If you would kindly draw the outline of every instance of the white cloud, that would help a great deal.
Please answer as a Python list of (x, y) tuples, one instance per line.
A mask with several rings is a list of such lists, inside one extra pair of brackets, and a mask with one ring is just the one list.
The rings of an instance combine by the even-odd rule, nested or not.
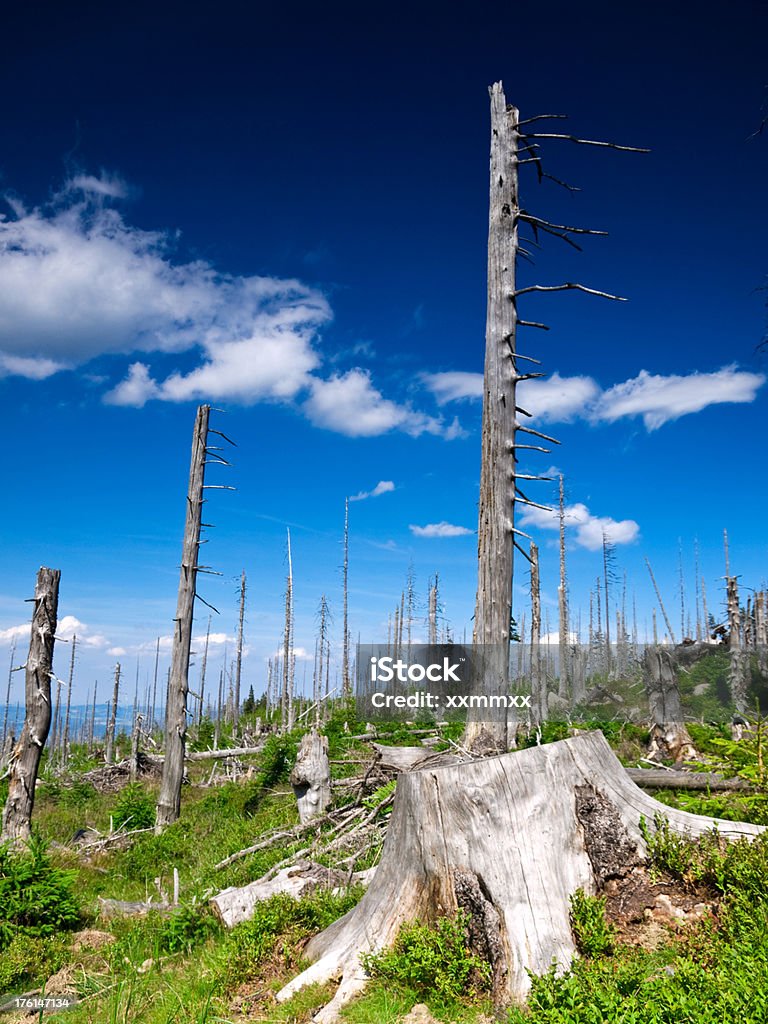
[(455, 371), (438, 373), (423, 374), (421, 378), (429, 389), (435, 396), (437, 402), (441, 405), (454, 401), (470, 399), (481, 399), (483, 395), (483, 374), (478, 373)]
[(126, 649), (118, 646), (109, 648), (107, 652), (110, 656), (119, 657), (124, 656), (128, 653)]
[(600, 388), (592, 378), (583, 376), (562, 377), (556, 372), (547, 378), (520, 382), (516, 390), (517, 404), (531, 413), (534, 418), (555, 423), (567, 422), (584, 415), (600, 394)]
[(59, 619), (57, 624), (56, 637), (61, 640), (70, 640), (76, 634), (78, 643), (95, 649), (107, 648), (111, 642), (100, 633), (93, 633), (88, 625), (72, 615), (66, 615)]
[[(646, 428), (651, 431), (685, 414), (698, 412), (717, 403), (751, 403), (766, 380), (765, 375), (738, 370), (734, 365), (709, 373), (695, 372), (688, 375), (653, 375), (643, 370), (636, 377), (617, 384), (604, 392), (593, 378), (586, 376), (563, 377), (557, 372), (546, 378), (521, 382), (516, 390), (517, 403), (538, 420), (554, 423), (569, 422), (579, 417), (593, 423), (612, 422), (625, 417), (642, 416)], [(447, 372), (421, 375), (440, 405), (464, 399), (483, 398), (482, 373)]]
[(33, 380), (43, 380), (62, 370), (67, 368), (66, 364), (43, 357), (34, 357), (16, 356), (8, 354), (0, 353), (0, 376), (18, 376)]
[(594, 410), (594, 418), (612, 422), (622, 417), (641, 415), (647, 429), (651, 431), (686, 414), (698, 412), (711, 405), (723, 403), (748, 403), (754, 400), (757, 392), (766, 380), (765, 375), (741, 371), (732, 365), (710, 373), (695, 372), (688, 375), (663, 376), (650, 374), (644, 369), (634, 378), (613, 386), (601, 396)]
[(341, 375), (335, 375), (327, 380), (312, 379), (310, 396), (302, 407), (313, 425), (333, 430), (351, 437), (376, 436), (396, 428), (416, 437), (425, 432), (440, 435), (446, 432), (442, 421), (418, 412), (406, 405), (400, 405), (384, 397), (373, 384), (368, 371), (355, 368)]
[(110, 176), (103, 173), (100, 177), (85, 174), (77, 175), (67, 183), (68, 190), (79, 191), (107, 198), (125, 198), (128, 194), (128, 189), (124, 181), (116, 176)]
[(451, 524), (445, 521), (421, 526), (411, 524), (409, 528), (414, 535), (418, 537), (429, 538), (438, 538), (471, 535), (476, 531), (462, 526)]
[[(633, 520), (629, 519), (618, 521), (609, 516), (594, 516), (583, 502), (565, 506), (566, 525), (567, 535), (573, 538), (578, 545), (589, 550), (599, 550), (602, 546), (604, 535), (611, 544), (618, 545), (633, 543), (639, 537), (639, 524)], [(546, 530), (559, 530), (558, 512), (553, 509), (542, 509), (526, 506), (520, 515), (521, 526), (531, 526)]]
[(379, 481), (375, 487), (369, 491), (362, 491), (348, 499), (352, 502), (361, 501), (373, 497), (377, 497), (383, 494), (391, 492), (395, 490), (395, 485), (393, 481)]
[(127, 377), (111, 391), (104, 396), (104, 400), (110, 404), (142, 408), (149, 399), (156, 398), (160, 396), (160, 389), (155, 381), (151, 378), (148, 367), (139, 361), (130, 365)]
[(0, 630), (0, 643), (10, 645), (13, 641), (28, 640), (30, 635), (31, 623), (27, 623), (10, 627), (4, 630)]

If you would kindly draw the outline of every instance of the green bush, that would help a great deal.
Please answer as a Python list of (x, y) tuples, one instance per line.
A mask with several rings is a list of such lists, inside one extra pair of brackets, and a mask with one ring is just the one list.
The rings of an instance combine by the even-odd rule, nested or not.
[(576, 945), (580, 952), (587, 957), (594, 957), (609, 954), (613, 951), (615, 934), (612, 926), (608, 924), (605, 918), (606, 897), (588, 896), (582, 889), (578, 889), (571, 897), (570, 921)]
[(66, 961), (66, 950), (64, 941), (57, 938), (40, 938), (18, 932), (3, 951), (0, 960), (0, 993), (10, 993), (28, 985), (44, 979), (59, 969)]
[(286, 894), (278, 894), (256, 905), (254, 917), (233, 929), (226, 950), (226, 973), (230, 979), (240, 980), (254, 975), (268, 958), (279, 952), (284, 963), (292, 963), (297, 959), (299, 950), (306, 938), (327, 927), (357, 904), (364, 891), (359, 887), (353, 887), (337, 893), (324, 888), (297, 900)]
[(156, 811), (154, 798), (139, 782), (133, 782), (124, 787), (117, 797), (112, 813), (113, 829), (125, 828), (131, 830), (151, 827), (155, 824)]
[(361, 954), (361, 964), (371, 977), (393, 982), (412, 989), (422, 998), (444, 1005), (454, 1002), (460, 997), (488, 986), (490, 979), (490, 966), (469, 950), (466, 916), (460, 911), (455, 918), (444, 917), (439, 919), (434, 927), (415, 923), (402, 928), (393, 946), (378, 953)]
[(7, 948), (19, 933), (40, 937), (51, 936), (62, 930), (76, 926), (80, 919), (80, 908), (74, 889), (76, 872), (55, 867), (49, 858), (45, 841), (34, 834), (23, 851), (13, 852), (7, 844), (0, 846), (0, 950)]
[(159, 950), (164, 953), (189, 953), (193, 947), (201, 943), (219, 931), (218, 923), (209, 910), (200, 904), (189, 904), (174, 910), (163, 922), (160, 928), (158, 938)]

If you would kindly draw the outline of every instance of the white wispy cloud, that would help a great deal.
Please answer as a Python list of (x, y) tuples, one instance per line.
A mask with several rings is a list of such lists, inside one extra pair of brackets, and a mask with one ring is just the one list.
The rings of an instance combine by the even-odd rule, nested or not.
[(78, 644), (97, 649), (109, 648), (110, 642), (102, 633), (93, 632), (88, 625), (72, 615), (65, 615), (57, 621), (56, 638), (63, 640), (69, 640), (76, 635)]
[(696, 372), (686, 375), (655, 376), (642, 369), (637, 377), (615, 385), (602, 394), (594, 409), (594, 418), (611, 422), (623, 417), (642, 416), (645, 427), (651, 431), (684, 415), (698, 412), (712, 405), (726, 403), (751, 403), (766, 380), (765, 375), (739, 370), (734, 364), (709, 373)]
[[(553, 423), (567, 422), (580, 418), (592, 423), (613, 422), (622, 418), (641, 416), (647, 429), (651, 431), (684, 415), (698, 412), (713, 405), (724, 403), (751, 403), (766, 380), (765, 375), (741, 370), (733, 364), (709, 373), (695, 372), (685, 375), (655, 375), (643, 370), (635, 377), (616, 384), (604, 391), (594, 379), (588, 376), (563, 377), (557, 371), (547, 378), (520, 382), (516, 392), (518, 403), (536, 419)], [(484, 377), (480, 373), (446, 372), (422, 375), (422, 379), (440, 406), (455, 401), (482, 398)]]
[(425, 538), (440, 538), (470, 535), (474, 533), (474, 530), (458, 525), (451, 524), (446, 521), (440, 521), (442, 522), (429, 524), (422, 526), (412, 524), (408, 527), (415, 536)]
[[(604, 536), (611, 544), (618, 545), (633, 543), (639, 536), (640, 529), (638, 523), (632, 519), (616, 520), (608, 516), (597, 516), (591, 513), (588, 507), (581, 502), (565, 506), (565, 518), (567, 534), (576, 544), (589, 550), (600, 550)], [(546, 530), (559, 530), (558, 510), (524, 506), (520, 514), (520, 524)]]
[(362, 491), (349, 498), (349, 501), (353, 502), (365, 500), (372, 497), (377, 497), (383, 494), (391, 492), (396, 489), (393, 481), (379, 481), (373, 489), (369, 491)]

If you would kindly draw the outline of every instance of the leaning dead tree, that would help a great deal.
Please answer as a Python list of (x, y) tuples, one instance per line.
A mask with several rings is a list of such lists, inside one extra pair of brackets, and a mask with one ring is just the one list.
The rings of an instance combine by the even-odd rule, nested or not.
[[(189, 688), (189, 669), (195, 597), (199, 597), (196, 587), (198, 572), (212, 572), (211, 567), (199, 565), (199, 554), (205, 484), (205, 466), (212, 461), (217, 464), (230, 465), (227, 461), (215, 453), (218, 449), (208, 445), (210, 405), (201, 405), (197, 411), (193, 435), (190, 472), (186, 506), (186, 516), (176, 615), (174, 623), (171, 664), (168, 682), (165, 737), (165, 756), (162, 781), (157, 806), (156, 831), (178, 819), (180, 811), (181, 790), (184, 776), (184, 762), (187, 726), (187, 699)], [(233, 444), (221, 431), (209, 430)], [(232, 489), (224, 485), (206, 485), (224, 489)]]
[(30, 824), (40, 761), (51, 724), (51, 684), (54, 644), (57, 619), (60, 570), (41, 567), (38, 572), (35, 591), (29, 650), (25, 668), (25, 719), (20, 738), (11, 755), (8, 771), (9, 777), (9, 789), (2, 819), (2, 841), (23, 842), (31, 836)]
[(403, 924), (416, 920), (426, 922), (462, 909), (468, 916), (471, 945), (490, 966), (495, 1001), (500, 1005), (523, 1001), (531, 985), (529, 972), (544, 974), (554, 965), (567, 969), (576, 953), (569, 915), (571, 895), (580, 888), (594, 895), (610, 880), (619, 883), (647, 860), (647, 847), (639, 823), (643, 816), (651, 829), (658, 813), (665, 816), (673, 833), (701, 835), (717, 826), (722, 838), (754, 837), (763, 830), (758, 826), (697, 816), (660, 804), (633, 783), (599, 731), (505, 755), (446, 767), (424, 768), (399, 776), (394, 805), (380, 861), (366, 894), (353, 910), (311, 940), (303, 953), (312, 964), (277, 994), (284, 1001), (305, 985), (340, 981), (334, 998), (313, 1019), (320, 1024), (338, 1022), (341, 1007), (364, 988), (368, 979), (360, 964), (360, 954), (391, 946)]
[[(582, 139), (572, 135), (531, 130), (529, 124), (558, 115), (543, 115), (522, 120), (516, 107), (507, 104), (501, 81), (491, 87), (491, 135), (487, 297), (478, 536), (478, 581), (474, 621), (474, 643), (487, 645), (482, 684), (485, 693), (508, 693), (514, 548), (527, 555), (515, 535), (527, 536), (515, 526), (516, 504), (547, 508), (532, 501), (523, 488), (527, 482), (550, 478), (517, 472), (517, 454), (521, 449), (550, 452), (539, 443), (520, 444), (516, 435), (522, 431), (536, 442), (558, 443), (555, 439), (519, 422), (518, 414), (526, 418), (532, 414), (516, 404), (516, 389), (519, 382), (543, 376), (540, 372), (523, 372), (519, 362), (536, 364), (540, 361), (518, 352), (517, 337), (518, 327), (548, 330), (547, 325), (518, 317), (518, 299), (527, 294), (576, 291), (624, 302), (621, 297), (574, 282), (518, 287), (516, 277), (518, 256), (531, 257), (519, 238), (520, 225), (531, 231), (535, 244), (540, 233), (552, 235), (579, 249), (574, 237), (585, 235), (603, 235), (607, 232), (552, 223), (521, 208), (518, 183), (519, 166), (529, 164), (535, 167), (539, 180), (549, 179), (564, 185), (543, 169), (539, 140), (559, 140), (635, 152), (648, 152), (636, 148)], [(509, 749), (515, 742), (513, 721), (485, 721), (480, 707), (468, 720), (464, 743), (471, 750), (493, 752)]]

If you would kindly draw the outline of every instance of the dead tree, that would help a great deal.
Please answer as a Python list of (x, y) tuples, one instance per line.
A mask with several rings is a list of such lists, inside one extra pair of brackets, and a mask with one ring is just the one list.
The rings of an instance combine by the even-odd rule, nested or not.
[(239, 612), (234, 690), (233, 726), (237, 727), (240, 711), (240, 699), (243, 645), (244, 615), (245, 608), (246, 580), (245, 569), (241, 576)]
[(348, 579), (349, 557), (349, 498), (345, 498), (344, 541), (343, 581), (343, 622), (342, 653), (342, 691), (344, 697), (348, 697), (352, 691), (352, 684), (350, 674), (350, 645), (348, 603)]
[(187, 703), (189, 666), (199, 552), (210, 407), (202, 404), (198, 409), (194, 428), (180, 579), (174, 628), (166, 714), (165, 741), (165, 756), (162, 781), (157, 805), (156, 826), (157, 832), (179, 817), (187, 725)]
[(199, 725), (204, 714), (204, 706), (205, 686), (207, 670), (210, 636), (211, 616), (209, 614), (201, 668), (199, 703), (197, 717), (197, 724)]
[(105, 763), (112, 764), (114, 760), (116, 733), (116, 725), (118, 701), (121, 676), (121, 666), (119, 662), (115, 666), (113, 697), (110, 708), (110, 714), (107, 729), (105, 755)]
[[(729, 684), (733, 705), (738, 713), (743, 714), (747, 712), (748, 696), (748, 653), (744, 648), (737, 578), (729, 576), (727, 580), (727, 604), (729, 627), (729, 645), (730, 649)], [(726, 536), (726, 553), (727, 551), (727, 534)]]
[(293, 652), (293, 581), (290, 530), (287, 530), (287, 554), (288, 568), (286, 582), (285, 607), (285, 618), (283, 640), (283, 667), (281, 709), (281, 729), (283, 733), (292, 731), (294, 723), (294, 697)]
[[(644, 150), (529, 129), (528, 125), (550, 115), (521, 120), (517, 108), (507, 104), (500, 81), (491, 87), (491, 139), (487, 309), (483, 395), (482, 448), (478, 536), (478, 583), (474, 622), (474, 644), (490, 645), (481, 683), (487, 693), (506, 693), (509, 676), (509, 650), (512, 609), (513, 558), (516, 541), (515, 511), (517, 502), (539, 508), (522, 488), (530, 480), (550, 479), (517, 471), (517, 454), (522, 448), (549, 452), (540, 444), (518, 444), (516, 434), (523, 432), (551, 444), (557, 440), (519, 422), (516, 415), (532, 415), (516, 404), (516, 385), (543, 374), (519, 371), (519, 360), (539, 362), (517, 351), (517, 327), (548, 329), (546, 325), (518, 317), (518, 299), (526, 294), (576, 291), (622, 302), (623, 298), (574, 282), (552, 285), (535, 284), (520, 288), (516, 284), (517, 256), (530, 257), (530, 253), (519, 241), (520, 224), (533, 233), (535, 245), (540, 233), (553, 235), (579, 249), (573, 236), (606, 234), (600, 231), (549, 222), (521, 208), (518, 187), (518, 167), (526, 163), (535, 166), (539, 179), (559, 180), (544, 172), (539, 149), (539, 139), (560, 139), (582, 144), (638, 152)], [(469, 749), (490, 751), (506, 750), (515, 739), (509, 721), (483, 722), (480, 708), (468, 720), (464, 743)]]
[(559, 534), (559, 571), (558, 602), (559, 632), (559, 677), (558, 694), (563, 706), (568, 699), (570, 686), (569, 675), (569, 643), (568, 602), (565, 547), (565, 520), (564, 483), (563, 474), (559, 476), (559, 501), (558, 512)]
[(74, 677), (74, 672), (77, 642), (77, 636), (73, 634), (69, 672), (67, 688), (67, 697), (63, 731), (61, 749), (60, 763), (64, 766), (66, 766), (68, 759), (69, 740), (70, 732), (70, 722), (71, 702)]
[(434, 580), (430, 582), (428, 600), (428, 640), (429, 644), (433, 645), (437, 644), (438, 638), (437, 620), (438, 610), (438, 574), (435, 572)]
[(700, 835), (717, 826), (723, 839), (752, 838), (763, 831), (760, 826), (701, 817), (660, 804), (632, 782), (600, 732), (595, 732), (497, 757), (438, 768), (427, 767), (400, 775), (381, 859), (366, 894), (354, 909), (311, 940), (303, 952), (311, 965), (276, 995), (283, 1002), (303, 986), (341, 979), (334, 998), (313, 1019), (320, 1024), (338, 1022), (341, 1007), (364, 988), (368, 979), (360, 965), (360, 954), (392, 945), (402, 925), (414, 921), (428, 922), (463, 909), (469, 917), (471, 943), (490, 966), (495, 1001), (500, 1004), (523, 1001), (531, 985), (530, 975), (568, 967), (576, 953), (569, 915), (569, 898), (579, 887), (593, 895), (610, 880), (619, 882), (645, 861), (648, 850), (638, 822), (643, 815), (652, 830), (656, 813), (664, 815), (674, 833)]
[(11, 755), (8, 769), (9, 781), (8, 794), (2, 818), (2, 840), (16, 844), (27, 840), (31, 833), (30, 825), (40, 760), (49, 732), (51, 721), (51, 683), (53, 656), (57, 619), (60, 570), (41, 567), (37, 575), (28, 655), (25, 668), (25, 719), (20, 738)]
[(16, 640), (15, 636), (12, 640), (10, 653), (9, 668), (3, 719), (2, 745), (0, 747), (0, 758), (4, 756), (8, 730), (8, 718), (12, 684), (16, 646)]
[(661, 610), (671, 643), (676, 644), (675, 635), (673, 630), (663, 602), (661, 596), (651, 565), (646, 556), (645, 560), (657, 599)]
[(541, 615), (540, 592), (539, 558), (537, 545), (532, 541), (530, 545), (531, 630), (531, 657), (530, 661), (531, 687), (532, 724), (539, 726), (548, 719), (548, 700), (546, 672), (542, 665), (541, 652)]

